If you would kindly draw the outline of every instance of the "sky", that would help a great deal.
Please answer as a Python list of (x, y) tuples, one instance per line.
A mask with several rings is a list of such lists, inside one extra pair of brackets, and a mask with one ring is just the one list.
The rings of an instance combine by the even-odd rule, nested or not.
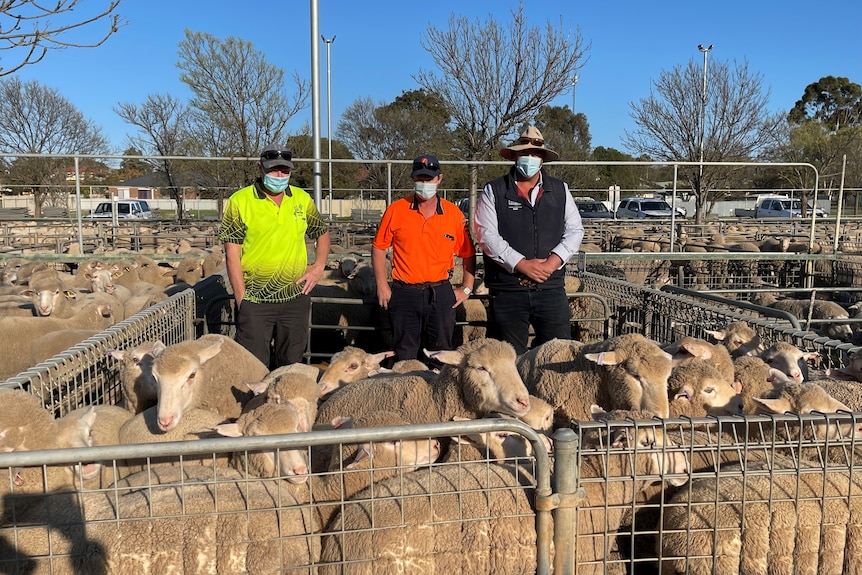
[[(569, 0), (523, 0), (528, 25), (542, 27), (549, 23), (580, 34), (589, 47), (575, 87), (558, 96), (552, 104), (571, 107), (587, 116), (594, 145), (622, 149), (625, 132), (636, 129), (630, 115), (631, 103), (647, 97), (659, 74), (691, 60), (702, 66), (703, 56), (696, 46), (713, 44), (708, 61), (748, 63), (750, 71), (761, 74), (769, 92), (770, 111), (788, 111), (802, 95), (806, 86), (828, 75), (848, 77), (853, 82), (862, 83), (862, 43), (860, 39), (862, 0), (825, 0), (815, 4), (798, 0), (728, 0), (717, 2), (619, 0), (612, 2)], [(225, 39), (232, 36), (247, 40), (273, 64), (284, 69), (290, 95), (294, 71), (311, 83), (311, 1), (245, 2), (218, 0), (122, 0), (118, 13), (128, 22), (100, 48), (50, 51), (43, 61), (15, 73), (24, 80), (34, 79), (58, 90), (90, 120), (100, 127), (117, 154), (127, 147), (130, 128), (112, 110), (120, 102), (143, 103), (149, 94), (168, 93), (187, 101), (191, 93), (179, 79), (177, 47), (187, 29)], [(413, 77), (422, 69), (439, 70), (419, 41), (429, 26), (445, 29), (452, 15), (482, 22), (491, 16), (500, 23), (508, 19), (518, 0), (436, 0), (428, 3), (405, 0), (318, 0), (319, 33), (334, 40), (330, 50), (333, 138), (342, 112), (360, 96), (382, 103), (389, 103), (406, 90), (419, 88)], [(320, 136), (327, 137), (326, 44), (317, 36), (320, 64)], [(311, 122), (311, 104), (287, 126), (292, 133)], [(82, 8), (103, 6), (106, 0), (84, 0)]]

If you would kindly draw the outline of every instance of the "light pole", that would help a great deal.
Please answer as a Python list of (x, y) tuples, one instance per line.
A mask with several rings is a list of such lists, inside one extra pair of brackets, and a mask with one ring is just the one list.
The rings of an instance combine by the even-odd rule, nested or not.
[(332, 161), (331, 118), (331, 78), (330, 55), (331, 44), (336, 40), (335, 34), (329, 41), (321, 34), (321, 39), (326, 43), (327, 49), (327, 122), (328, 164), (329, 202), (329, 217), (332, 221), (332, 197), (333, 193), (332, 178)]
[(572, 80), (572, 111), (573, 115), (575, 114), (576, 92), (576, 86), (579, 79), (579, 75), (575, 74)]
[(699, 51), (703, 53), (703, 79), (701, 103), (700, 131), (699, 152), (700, 158), (698, 188), (699, 196), (702, 189), (704, 149), (705, 116), (707, 96), (707, 59), (708, 53), (713, 49), (713, 43), (706, 47), (699, 43), (698, 47)]

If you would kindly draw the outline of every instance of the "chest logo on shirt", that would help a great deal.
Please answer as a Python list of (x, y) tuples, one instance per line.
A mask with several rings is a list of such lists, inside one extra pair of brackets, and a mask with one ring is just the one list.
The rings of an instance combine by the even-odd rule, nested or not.
[(508, 208), (511, 210), (515, 211), (519, 210), (523, 208), (523, 204), (519, 202), (511, 200), (507, 200)]
[(302, 206), (300, 205), (295, 205), (293, 209), (295, 221), (297, 219), (304, 219), (305, 214)]

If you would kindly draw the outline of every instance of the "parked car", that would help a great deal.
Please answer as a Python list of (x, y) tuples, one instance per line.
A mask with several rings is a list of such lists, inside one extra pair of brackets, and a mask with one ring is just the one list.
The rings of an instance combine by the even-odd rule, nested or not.
[[(754, 211), (754, 217), (759, 218), (775, 217), (776, 218), (798, 218), (802, 217), (802, 203), (800, 198), (793, 198), (785, 196), (758, 196), (756, 205)], [(818, 207), (816, 210), (817, 217), (826, 217), (827, 213)], [(806, 215), (810, 215), (814, 207), (809, 203), (806, 210)]]
[(89, 219), (110, 219), (113, 215), (113, 206), (116, 202), (117, 208), (117, 215), (118, 219), (147, 219), (152, 217), (152, 213), (146, 201), (142, 200), (119, 200), (115, 202), (110, 201), (100, 202), (95, 209), (84, 218)]
[[(658, 198), (652, 198), (634, 197), (623, 199), (618, 206), (616, 213), (618, 218), (653, 219), (665, 218), (669, 219), (673, 216), (671, 207), (665, 200)], [(677, 208), (676, 217), (685, 217), (685, 210), (682, 208)]]
[(582, 218), (613, 218), (614, 214), (603, 202), (589, 198), (575, 198), (575, 202)]

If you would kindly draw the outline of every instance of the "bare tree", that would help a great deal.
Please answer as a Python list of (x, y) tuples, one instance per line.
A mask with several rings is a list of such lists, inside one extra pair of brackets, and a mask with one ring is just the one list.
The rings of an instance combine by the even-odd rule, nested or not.
[[(200, 148), (197, 152), (201, 155), (237, 157), (255, 157), (268, 143), (286, 141), (285, 127), (290, 118), (307, 106), (310, 91), (307, 83), (294, 74), (295, 91), (290, 99), (286, 96), (283, 70), (266, 62), (264, 54), (255, 50), (251, 42), (232, 37), (222, 40), (208, 34), (186, 30), (184, 40), (179, 43), (179, 57), (180, 79), (192, 89), (190, 128)], [(255, 166), (249, 162), (237, 162), (230, 166), (215, 166), (212, 175), (220, 185), (245, 185), (255, 174)]]
[(40, 216), (42, 205), (57, 189), (66, 187), (65, 175), (66, 167), (72, 162), (67, 158), (53, 158), (58, 154), (95, 154), (107, 150), (107, 142), (97, 126), (85, 118), (82, 113), (56, 90), (34, 81), (23, 82), (17, 77), (0, 78), (0, 150), (10, 153), (46, 154), (46, 157), (4, 159), (4, 168), (9, 171), (9, 182), (28, 187), (34, 196), (36, 217)]
[[(3, 0), (0, 4), (0, 49), (18, 56), (18, 62), (10, 67), (0, 67), (0, 76), (10, 75), (25, 66), (40, 62), (50, 49), (79, 48), (99, 47), (125, 23), (115, 12), (121, 0), (111, 0), (101, 11), (86, 15), (82, 13), (84, 1), (80, 0), (57, 0), (45, 7), (36, 0)], [(99, 39), (92, 41), (67, 40), (67, 33), (86, 27), (91, 27), (98, 24), (107, 28)]]
[[(624, 140), (627, 147), (637, 155), (645, 155), (655, 160), (697, 162), (700, 158), (700, 129), (701, 105), (705, 106), (703, 158), (706, 162), (743, 161), (757, 156), (771, 142), (777, 119), (770, 116), (767, 110), (769, 91), (764, 88), (762, 75), (750, 72), (747, 63), (733, 67), (721, 62), (710, 62), (705, 103), (703, 99), (703, 69), (692, 60), (684, 67), (678, 66), (671, 70), (662, 72), (649, 97), (631, 104), (631, 115), (638, 129), (626, 133)], [(681, 176), (687, 180), (696, 199), (696, 221), (701, 222), (708, 213), (707, 204), (711, 192), (728, 174), (727, 170), (704, 165), (701, 178), (699, 166), (690, 166), (681, 170)]]
[(156, 94), (148, 96), (146, 101), (139, 106), (131, 103), (121, 103), (113, 109), (124, 121), (138, 128), (140, 135), (128, 137), (130, 145), (143, 151), (145, 155), (156, 155), (165, 157), (148, 161), (164, 179), (164, 184), (170, 195), (177, 202), (177, 218), (182, 221), (184, 214), (184, 196), (182, 187), (185, 182), (182, 181), (184, 170), (183, 164), (188, 162), (169, 157), (184, 155), (187, 151), (190, 136), (188, 127), (189, 113), (188, 107), (172, 96)]
[[(561, 24), (555, 28), (549, 21), (544, 28), (528, 27), (522, 1), (508, 24), (501, 24), (490, 16), (486, 22), (471, 22), (465, 17), (450, 17), (447, 29), (443, 30), (430, 26), (421, 41), (422, 47), (432, 55), (440, 73), (423, 70), (415, 78), (422, 88), (439, 98), (450, 115), (464, 160), (483, 160), (506, 138), (512, 136), (516, 127), (533, 119), (538, 110), (569, 88), (572, 78), (580, 68), (589, 45), (584, 45), (579, 30), (569, 31)], [(478, 171), (476, 166), (470, 166), (470, 191), (473, 198), (477, 187)]]

